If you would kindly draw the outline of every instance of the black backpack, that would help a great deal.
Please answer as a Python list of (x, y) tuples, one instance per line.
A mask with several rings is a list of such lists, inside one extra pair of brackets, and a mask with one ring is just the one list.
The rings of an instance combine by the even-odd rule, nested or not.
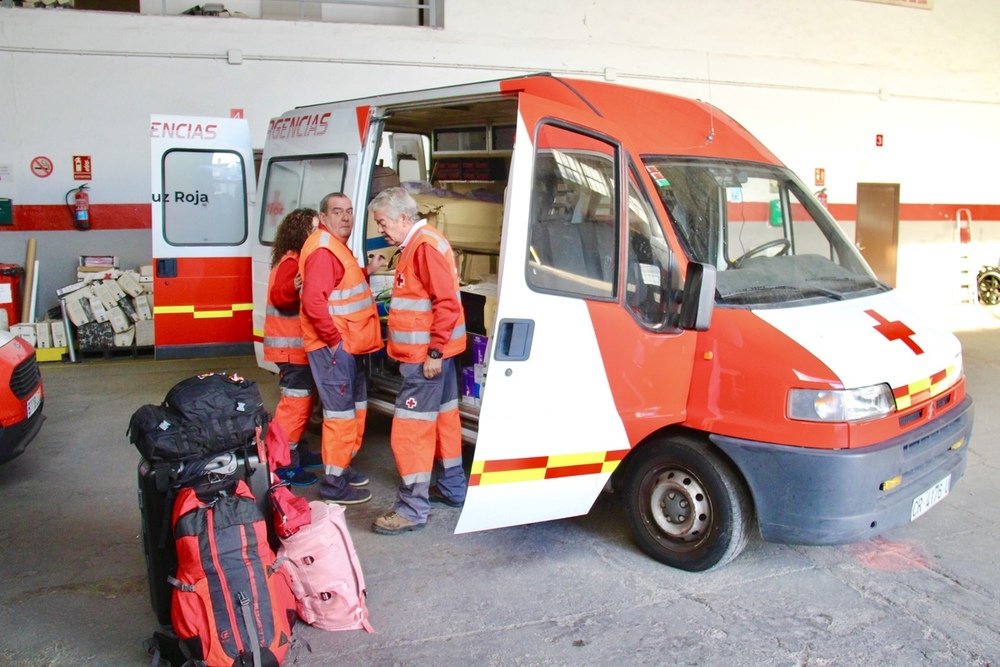
[(212, 455), (253, 447), (258, 429), (266, 433), (269, 417), (257, 386), (253, 381), (224, 373), (208, 373), (183, 380), (170, 389), (161, 405), (143, 405), (132, 416), (128, 430), (130, 440), (145, 459), (154, 463), (164, 461), (187, 461)]

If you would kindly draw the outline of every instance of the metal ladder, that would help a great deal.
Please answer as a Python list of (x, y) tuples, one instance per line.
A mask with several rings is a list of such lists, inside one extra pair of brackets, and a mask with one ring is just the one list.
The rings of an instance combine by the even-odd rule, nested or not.
[(970, 254), (972, 221), (971, 209), (966, 208), (956, 210), (956, 224), (955, 228), (959, 250), (958, 255), (959, 277), (959, 303), (978, 303), (978, 287), (977, 282), (978, 268)]

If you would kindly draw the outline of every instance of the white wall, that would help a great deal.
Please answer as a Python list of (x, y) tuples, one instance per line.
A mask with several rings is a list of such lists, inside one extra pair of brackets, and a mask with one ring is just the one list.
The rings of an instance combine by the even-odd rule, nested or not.
[[(620, 82), (708, 100), (740, 121), (811, 185), (814, 168), (825, 167), (830, 203), (853, 203), (857, 181), (900, 182), (903, 203), (1000, 204), (992, 156), (1000, 153), (1000, 3), (995, 0), (938, 0), (931, 11), (851, 0), (627, 0), (620, 2), (453, 0), (445, 5), (444, 29), (255, 19), (136, 15), (62, 10), (0, 9), (0, 165), (10, 165), (12, 177), (0, 179), (0, 195), (20, 204), (58, 204), (74, 183), (67, 169), (71, 155), (93, 156), (92, 203), (141, 203), (149, 200), (148, 122), (150, 113), (228, 116), (231, 108), (244, 108), (255, 147), (262, 146), (268, 119), (296, 105), (540, 71), (583, 77), (613, 76)], [(928, 249), (951, 252), (948, 219), (933, 224), (906, 223), (900, 238), (918, 249), (900, 248), (900, 286), (932, 284), (924, 259)], [(75, 261), (80, 232), (0, 232), (0, 262), (23, 262), (25, 239), (30, 235)], [(1000, 222), (975, 229), (977, 246), (991, 263), (995, 261)], [(27, 165), (36, 154), (53, 158), (58, 170), (44, 181), (29, 174)], [(56, 300), (42, 301), (62, 281), (41, 279), (39, 311)], [(241, 65), (228, 65), (226, 55), (233, 48), (243, 52)], [(139, 237), (128, 231), (121, 238), (134, 245)], [(875, 134), (885, 136), (885, 146), (875, 147)]]

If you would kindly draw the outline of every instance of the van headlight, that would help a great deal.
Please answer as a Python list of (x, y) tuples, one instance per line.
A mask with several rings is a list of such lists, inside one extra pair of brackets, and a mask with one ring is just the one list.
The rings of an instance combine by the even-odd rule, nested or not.
[(788, 405), (788, 415), (790, 419), (823, 422), (857, 422), (870, 420), (890, 414), (895, 410), (895, 403), (890, 387), (884, 383), (855, 389), (826, 390), (793, 389), (789, 392)]

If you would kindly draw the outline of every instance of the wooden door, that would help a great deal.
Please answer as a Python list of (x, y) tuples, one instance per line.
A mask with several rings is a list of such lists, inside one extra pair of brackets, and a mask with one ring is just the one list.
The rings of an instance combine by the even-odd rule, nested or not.
[(855, 242), (861, 253), (880, 281), (892, 287), (896, 287), (896, 282), (899, 218), (899, 199), (900, 185), (888, 183), (857, 183), (857, 206)]

